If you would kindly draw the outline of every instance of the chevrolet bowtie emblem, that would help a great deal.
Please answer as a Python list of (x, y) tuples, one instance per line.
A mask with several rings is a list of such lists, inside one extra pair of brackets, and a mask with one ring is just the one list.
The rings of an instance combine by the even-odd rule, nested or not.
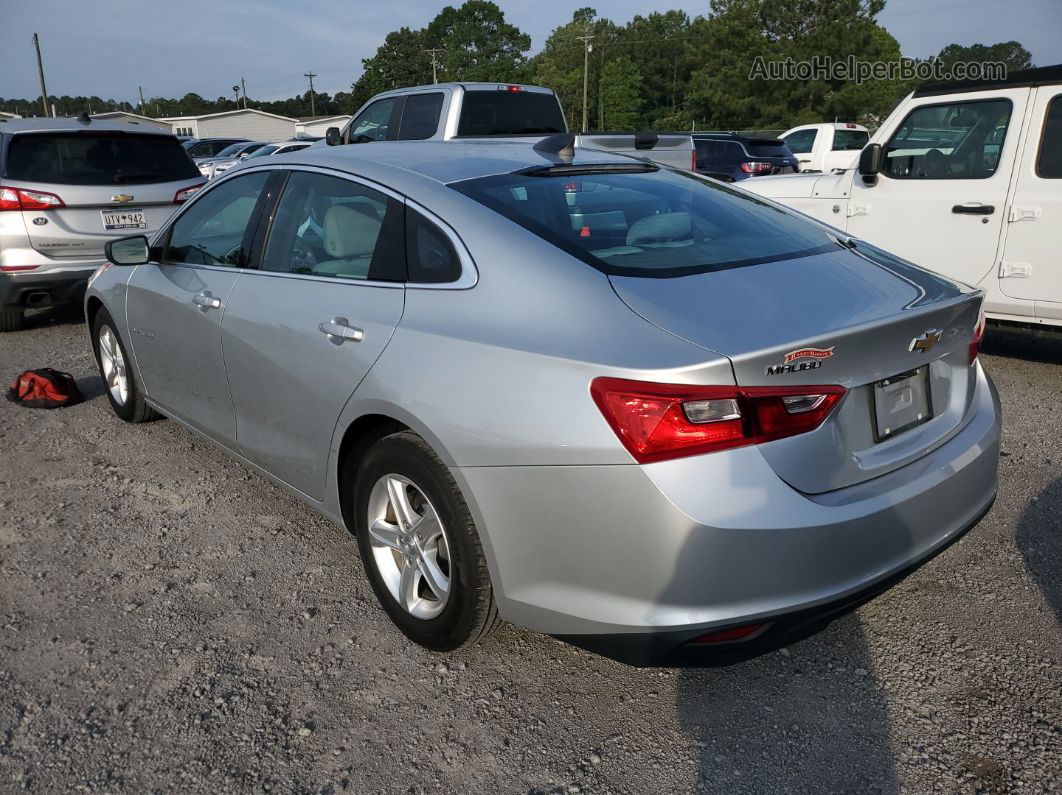
[(111, 197), (111, 201), (118, 203), (127, 203), (133, 201), (134, 196), (126, 194), (116, 194)]
[(909, 347), (909, 352), (927, 352), (935, 346), (941, 339), (943, 332), (937, 329), (928, 329), (920, 335), (912, 340)]

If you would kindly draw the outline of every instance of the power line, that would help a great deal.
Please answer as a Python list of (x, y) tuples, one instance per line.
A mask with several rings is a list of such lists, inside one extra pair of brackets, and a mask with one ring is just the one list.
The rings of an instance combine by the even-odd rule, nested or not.
[(318, 76), (317, 74), (312, 72), (304, 73), (304, 77), (309, 78), (309, 83), (311, 98), (311, 116), (315, 116), (315, 95), (313, 83), (313, 79)]
[(438, 84), (437, 73), (437, 55), (445, 52), (445, 49), (439, 48), (428, 48), (421, 51), (430, 55), (432, 63), (433, 84)]
[(44, 117), (48, 117), (48, 96), (45, 84), (45, 79), (42, 59), (39, 42), (39, 37), (37, 33), (34, 33), (32, 39), (35, 48), (41, 89), (41, 99)]

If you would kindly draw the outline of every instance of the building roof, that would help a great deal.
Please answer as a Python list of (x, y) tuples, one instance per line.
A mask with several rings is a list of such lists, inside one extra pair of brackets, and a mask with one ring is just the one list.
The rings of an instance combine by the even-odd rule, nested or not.
[(0, 111), (0, 116), (7, 119), (22, 118), (17, 114), (13, 114), (8, 112)]
[(91, 118), (104, 120), (111, 119), (119, 119), (129, 117), (137, 119), (141, 119), (147, 122), (167, 124), (163, 119), (158, 119), (127, 111), (111, 111), (91, 114)]
[(252, 108), (241, 109), (196, 115), (189, 115), (166, 117), (159, 118), (158, 121), (170, 122), (183, 121), (197, 121), (241, 114), (252, 114), (261, 115), (294, 123), (296, 119)]
[(328, 121), (336, 119), (348, 119), (353, 116), (350, 114), (336, 114), (332, 115), (327, 115), (307, 116), (295, 117), (295, 120), (300, 123), (308, 123)]

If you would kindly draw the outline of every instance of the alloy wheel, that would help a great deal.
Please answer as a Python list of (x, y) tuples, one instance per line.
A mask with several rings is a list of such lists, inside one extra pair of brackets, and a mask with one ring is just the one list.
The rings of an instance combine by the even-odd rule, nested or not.
[(419, 619), (433, 619), (442, 612), (450, 597), (452, 572), (449, 540), (438, 514), (422, 490), (408, 478), (397, 474), (387, 474), (377, 480), (370, 493), (368, 504), (368, 535), (376, 567), (390, 594), (407, 613)]
[(114, 401), (123, 407), (128, 399), (129, 391), (129, 383), (124, 358), (116, 336), (109, 326), (104, 325), (100, 329), (98, 342), (101, 367), (103, 379)]

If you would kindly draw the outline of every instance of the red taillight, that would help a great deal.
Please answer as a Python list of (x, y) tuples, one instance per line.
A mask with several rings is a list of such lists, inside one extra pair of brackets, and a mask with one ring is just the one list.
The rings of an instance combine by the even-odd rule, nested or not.
[(747, 174), (758, 175), (766, 174), (771, 172), (773, 168), (772, 164), (768, 162), (744, 162), (740, 164), (741, 170)]
[(506, 85), (504, 86), (499, 86), (500, 90), (506, 91), (512, 93), (522, 92), (522, 86), (518, 85)]
[(51, 193), (34, 190), (11, 187), (2, 187), (0, 191), (0, 211), (43, 211), (65, 207), (64, 203), (60, 197)]
[(179, 190), (174, 197), (173, 203), (178, 204), (188, 200), (196, 193), (204, 187), (205, 183), (201, 183)]
[(38, 265), (4, 265), (0, 267), (0, 271), (5, 272), (17, 272), (33, 270), (39, 267)]
[(740, 626), (708, 633), (697, 637), (690, 641), (689, 645), (704, 645), (748, 639), (760, 633), (769, 624), (763, 623)]
[(759, 387), (730, 387), (663, 384), (601, 377), (591, 381), (591, 395), (607, 421), (631, 455), (641, 464), (757, 444), (814, 430), (826, 419), (845, 393), (841, 386)]
[(986, 325), (986, 318), (983, 305), (980, 310), (978, 319), (969, 347), (969, 358), (968, 362), (971, 367), (976, 362), (981, 344), (984, 336)]

